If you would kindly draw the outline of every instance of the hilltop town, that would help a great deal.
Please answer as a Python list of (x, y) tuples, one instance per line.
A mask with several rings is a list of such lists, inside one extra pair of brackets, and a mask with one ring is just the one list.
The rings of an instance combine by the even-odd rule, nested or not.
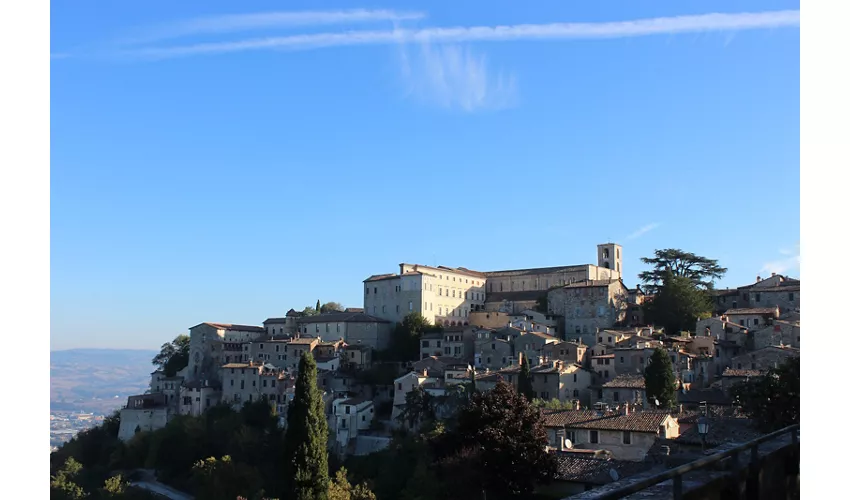
[[(661, 467), (665, 460), (692, 456), (696, 452), (753, 439), (765, 433), (743, 411), (733, 389), (740, 384), (758, 380), (800, 354), (800, 280), (781, 275), (760, 276), (734, 289), (707, 289), (713, 308), (688, 331), (666, 331), (645, 319), (646, 306), (655, 299), (656, 287), (629, 286), (623, 281), (622, 246), (610, 242), (596, 246), (596, 263), (484, 272), (464, 268), (401, 263), (397, 273), (374, 274), (362, 280), (363, 308), (321, 305), (268, 318), (255, 326), (206, 321), (189, 328), (185, 365), (176, 370), (164, 366), (152, 373), (148, 392), (130, 397), (120, 413), (119, 438), (127, 442), (140, 432), (158, 430), (178, 415), (199, 416), (222, 403), (237, 409), (249, 402), (266, 401), (276, 409), (282, 427), (286, 427), (287, 406), (293, 401), (299, 361), (308, 352), (315, 360), (331, 441), (329, 450), (340, 459), (368, 455), (387, 448), (398, 431), (420, 429), (425, 411), (409, 407), (427, 399), (435, 419), (448, 418), (455, 409), (453, 395), (471, 383), (478, 391), (488, 391), (503, 381), (524, 393), (540, 408), (548, 439), (547, 451), (557, 455), (558, 469), (554, 489), (559, 494), (576, 493)], [(647, 388), (648, 368), (661, 352), (667, 356), (675, 395), (663, 402)], [(696, 424), (709, 423), (709, 430), (702, 433)]]

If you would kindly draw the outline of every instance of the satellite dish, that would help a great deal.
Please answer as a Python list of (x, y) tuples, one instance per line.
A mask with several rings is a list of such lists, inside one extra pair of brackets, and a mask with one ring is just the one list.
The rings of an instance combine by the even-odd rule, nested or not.
[(609, 474), (613, 481), (617, 481), (619, 480), (619, 476), (618, 472), (614, 469), (610, 469), (609, 472)]
[(566, 449), (571, 449), (573, 448), (573, 444), (572, 443), (569, 439), (565, 439), (564, 441), (564, 445)]

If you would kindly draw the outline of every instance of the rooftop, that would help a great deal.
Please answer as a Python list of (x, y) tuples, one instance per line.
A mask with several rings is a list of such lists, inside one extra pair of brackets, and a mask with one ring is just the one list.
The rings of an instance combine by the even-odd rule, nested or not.
[(761, 376), (765, 373), (759, 370), (745, 369), (740, 369), (726, 368), (721, 376), (726, 377), (756, 377)]
[(551, 267), (510, 270), (487, 272), (483, 273), (486, 277), (491, 278), (534, 275), (545, 274), (567, 273), (570, 272), (577, 272), (582, 271), (589, 266), (586, 264), (584, 265), (559, 266)]
[(666, 412), (646, 411), (636, 411), (628, 414), (616, 413), (610, 413), (601, 415), (597, 412), (592, 410), (543, 410), (543, 418), (545, 427), (558, 427), (577, 428), (595, 430), (607, 430), (655, 433), (670, 415)]
[(308, 323), (334, 323), (339, 322), (349, 323), (353, 322), (384, 323), (390, 323), (390, 321), (386, 320), (360, 312), (334, 312), (302, 317), (297, 321), (301, 324)]
[(615, 482), (610, 471), (616, 470), (619, 478), (627, 477), (650, 469), (653, 465), (647, 462), (634, 462), (618, 460), (607, 458), (596, 458), (577, 456), (573, 453), (555, 453), (557, 465), (557, 472), (554, 479), (558, 481), (565, 481), (599, 485)]
[(229, 331), (261, 332), (265, 332), (265, 327), (246, 325), (231, 324), (221, 323), (205, 322), (191, 328), (195, 328), (204, 325), (210, 326), (217, 329), (221, 329)]
[(619, 375), (612, 380), (602, 385), (605, 388), (624, 388), (645, 389), (645, 380), (643, 376), (639, 375)]
[(778, 309), (774, 308), (766, 307), (768, 308), (744, 308), (732, 309), (728, 310), (723, 314), (728, 315), (752, 315), (775, 314)]

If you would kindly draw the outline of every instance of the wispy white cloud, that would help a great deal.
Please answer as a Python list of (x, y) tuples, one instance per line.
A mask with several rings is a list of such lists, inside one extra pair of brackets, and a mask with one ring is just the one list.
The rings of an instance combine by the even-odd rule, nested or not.
[(427, 43), (417, 45), (418, 49), (411, 54), (406, 46), (401, 47), (401, 69), (408, 96), (418, 100), (449, 109), (458, 109), (468, 112), (503, 109), (512, 106), (516, 101), (515, 75), (490, 70), (486, 57), (474, 53), (471, 48), (454, 45), (441, 45), (433, 46)]
[(659, 227), (661, 225), (658, 223), (651, 223), (646, 225), (645, 225), (640, 228), (626, 237), (626, 240), (632, 240), (638, 238), (643, 235)]
[(800, 258), (800, 245), (798, 241), (794, 248), (786, 249), (780, 249), (779, 253), (785, 257), (765, 263), (760, 271), (764, 273), (772, 273), (783, 274), (789, 271), (799, 271), (801, 259)]
[(124, 55), (134, 55), (157, 59), (196, 55), (228, 53), (255, 50), (281, 49), (300, 50), (347, 46), (391, 44), (404, 42), (439, 43), (534, 40), (599, 39), (711, 32), (726, 32), (799, 26), (800, 14), (797, 10), (753, 13), (713, 14), (644, 19), (628, 21), (595, 23), (564, 23), (412, 29), (399, 29), (376, 31), (357, 31), (307, 34), (194, 44), (181, 46), (142, 48), (125, 52)]
[(426, 14), (419, 12), (400, 12), (389, 10), (354, 9), (354, 10), (320, 11), (272, 12), (225, 15), (202, 17), (150, 27), (141, 28), (137, 34), (121, 41), (122, 44), (144, 43), (191, 36), (240, 32), (265, 29), (348, 24), (388, 21), (395, 22), (409, 20), (416, 20), (424, 18)]

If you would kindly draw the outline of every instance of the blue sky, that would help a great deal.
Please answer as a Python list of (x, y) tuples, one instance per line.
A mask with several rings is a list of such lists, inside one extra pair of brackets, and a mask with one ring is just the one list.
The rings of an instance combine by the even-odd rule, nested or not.
[(154, 348), (202, 320), (253, 324), (320, 300), (362, 306), (362, 280), (371, 274), (396, 271), (402, 261), (493, 270), (595, 262), (595, 245), (612, 239), (623, 245), (626, 284), (633, 287), (644, 257), (657, 248), (680, 248), (720, 260), (730, 270), (720, 286), (738, 286), (773, 271), (799, 276), (799, 53), (798, 1), (590, 1), (586, 2), (430, 1), (387, 3), (264, 1), (244, 2), (68, 2), (51, 4), (51, 348), (94, 347)]

